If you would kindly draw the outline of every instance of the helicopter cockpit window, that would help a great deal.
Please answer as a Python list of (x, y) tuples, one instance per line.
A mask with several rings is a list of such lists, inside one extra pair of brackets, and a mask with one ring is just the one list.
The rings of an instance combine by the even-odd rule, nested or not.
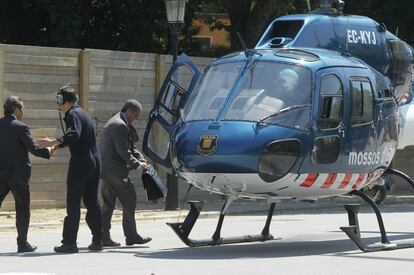
[(238, 94), (233, 99), (223, 119), (228, 120), (261, 121), (265, 123), (276, 124), (283, 126), (295, 128), (308, 131), (310, 118), (311, 86), (311, 74), (309, 70), (303, 67), (283, 63), (263, 61), (258, 61), (249, 68), (239, 84)]
[(351, 124), (356, 125), (371, 122), (373, 119), (373, 93), (371, 83), (367, 80), (351, 80), (351, 95), (352, 101)]
[(321, 80), (320, 97), (319, 113), (318, 124), (319, 129), (330, 129), (339, 127), (340, 123), (342, 122), (343, 110), (343, 93), (342, 86), (341, 82), (338, 77), (332, 74), (324, 75)]
[(206, 68), (202, 76), (198, 82), (195, 88), (183, 110), (183, 117), (184, 121), (201, 120), (210, 120), (214, 119), (225, 102), (228, 95), (235, 82), (236, 79), (240, 72), (244, 62), (229, 62), (227, 63), (221, 63), (210, 66)]
[(173, 125), (177, 119), (179, 115), (178, 108), (182, 97), (187, 91), (190, 85), (193, 76), (193, 72), (191, 68), (185, 65), (181, 65), (183, 66), (178, 67), (176, 71), (171, 75), (169, 80), (165, 91), (160, 102), (159, 114), (169, 123)]

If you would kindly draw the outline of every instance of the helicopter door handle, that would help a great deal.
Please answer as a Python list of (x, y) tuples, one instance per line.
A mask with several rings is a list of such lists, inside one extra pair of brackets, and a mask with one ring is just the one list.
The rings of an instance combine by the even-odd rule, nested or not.
[(371, 126), (374, 132), (377, 133), (377, 128), (375, 124), (373, 122), (372, 126)]
[(149, 117), (152, 118), (158, 115), (158, 110), (157, 109), (153, 109), (150, 113)]
[(343, 139), (345, 136), (345, 130), (343, 126), (344, 125), (341, 125), (338, 130), (338, 132), (342, 137)]

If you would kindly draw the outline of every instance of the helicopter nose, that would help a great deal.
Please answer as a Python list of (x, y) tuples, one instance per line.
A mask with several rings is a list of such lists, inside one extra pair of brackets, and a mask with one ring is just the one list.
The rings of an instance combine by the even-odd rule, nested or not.
[(178, 132), (172, 143), (171, 152), (170, 150), (172, 163), (177, 172), (204, 173), (220, 173), (227, 174), (231, 173), (248, 174), (258, 174), (265, 182), (272, 182), (278, 180), (289, 172), (295, 164), (301, 152), (302, 144), (298, 139), (291, 139), (282, 138), (289, 134), (288, 132), (283, 133), (283, 129), (268, 127), (262, 132), (258, 132), (253, 129), (252, 124), (246, 123), (233, 123), (223, 126), (220, 131), (205, 131), (206, 127), (201, 127), (201, 121), (196, 125), (190, 125)]

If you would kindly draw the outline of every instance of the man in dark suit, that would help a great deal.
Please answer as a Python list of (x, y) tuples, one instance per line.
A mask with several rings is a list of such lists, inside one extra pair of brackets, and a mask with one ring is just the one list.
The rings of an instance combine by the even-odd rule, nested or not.
[(14, 197), (16, 214), (16, 224), (18, 235), (17, 240), (18, 252), (34, 252), (38, 247), (30, 245), (27, 241), (27, 236), (30, 218), (30, 200), (29, 181), (31, 173), (31, 165), (28, 153), (29, 151), (36, 156), (48, 159), (53, 150), (51, 147), (43, 148), (38, 147), (32, 137), (28, 126), (21, 121), (23, 114), (23, 103), (19, 97), (11, 96), (6, 99), (3, 107), (5, 116), (0, 119), (0, 206), (8, 193), (11, 191)]
[(98, 201), (98, 189), (101, 161), (100, 154), (96, 144), (95, 132), (92, 120), (88, 116), (86, 112), (77, 104), (78, 98), (74, 89), (68, 86), (60, 87), (57, 97), (58, 110), (65, 114), (64, 119), (66, 126), (66, 133), (62, 136), (58, 138), (43, 138), (37, 140), (38, 144), (44, 147), (51, 146), (63, 147), (68, 146), (71, 154), (67, 177), (67, 214), (64, 221), (61, 245), (54, 248), (55, 252), (62, 253), (76, 253), (79, 251), (77, 245), (77, 236), (79, 228), (80, 216), (80, 208), (82, 199), (87, 211), (85, 219), (92, 233), (92, 242), (88, 247), (89, 250), (96, 251), (102, 250), (102, 236), (101, 213)]
[(142, 244), (149, 242), (152, 238), (140, 236), (137, 232), (135, 219), (136, 197), (136, 193), (133, 183), (128, 175), (130, 170), (140, 168), (147, 169), (147, 162), (144, 157), (139, 151), (135, 149), (134, 143), (138, 142), (138, 136), (135, 128), (133, 127), (132, 122), (138, 118), (141, 111), (141, 105), (138, 101), (130, 99), (126, 101), (120, 112), (114, 115), (106, 124), (103, 129), (99, 146), (102, 157), (102, 170), (101, 174), (102, 182), (102, 187), (101, 191), (103, 202), (102, 212), (103, 246), (119, 246), (120, 243), (113, 241), (110, 236), (111, 220), (117, 197), (123, 208), (123, 229), (127, 245)]

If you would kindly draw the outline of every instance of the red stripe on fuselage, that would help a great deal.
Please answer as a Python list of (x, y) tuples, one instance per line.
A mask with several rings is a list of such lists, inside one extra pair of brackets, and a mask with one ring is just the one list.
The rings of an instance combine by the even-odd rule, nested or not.
[(302, 187), (310, 187), (314, 184), (317, 179), (319, 175), (318, 173), (309, 173), (307, 177), (302, 184), (299, 185)]
[(328, 189), (332, 186), (335, 181), (337, 177), (337, 173), (329, 173), (327, 178), (321, 187), (321, 188)]
[(340, 185), (339, 185), (338, 189), (342, 189), (346, 187), (350, 182), (352, 178), (353, 174), (351, 173), (346, 173), (344, 178)]
[(356, 182), (352, 187), (352, 189), (355, 189), (361, 184), (365, 177), (365, 174), (364, 173), (360, 173), (358, 178)]

